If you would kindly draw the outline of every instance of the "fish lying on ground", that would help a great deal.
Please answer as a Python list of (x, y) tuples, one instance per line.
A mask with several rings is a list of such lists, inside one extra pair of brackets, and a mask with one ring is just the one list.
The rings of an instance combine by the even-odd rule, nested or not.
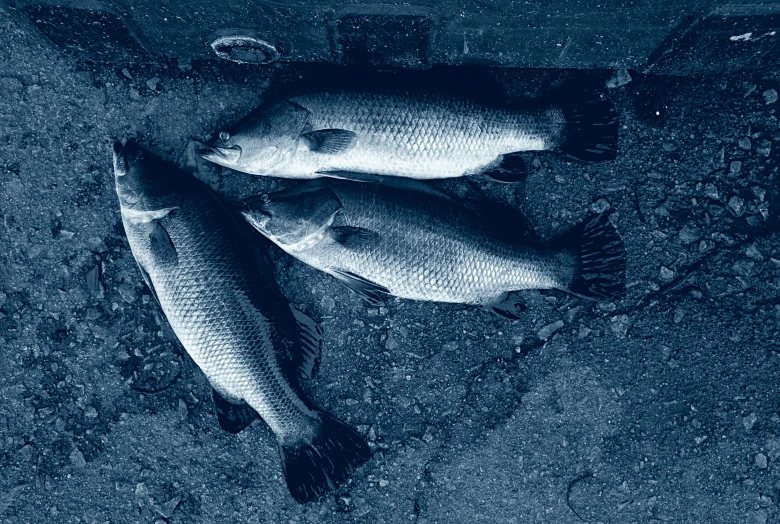
[(300, 502), (312, 501), (348, 478), (352, 471), (370, 457), (369, 448), (356, 432), (328, 414), (311, 409), (300, 397), (296, 374), (310, 375), (322, 340), (317, 325), (302, 313), (292, 310), (275, 283), (271, 269), (261, 253), (251, 252), (244, 234), (251, 231), (240, 218), (234, 219), (204, 184), (134, 144), (114, 144), (114, 172), (123, 223), (130, 246), (144, 278), (181, 343), (211, 383), (219, 423), (224, 430), (236, 434), (259, 416), (270, 426), (277, 438), (287, 483), (292, 496)]
[(623, 242), (607, 215), (594, 215), (573, 228), (556, 240), (545, 245), (536, 245), (521, 237), (514, 238), (499, 232), (507, 224), (492, 224), (472, 209), (434, 192), (409, 192), (392, 185), (327, 179), (307, 182), (291, 189), (246, 200), (242, 213), (250, 224), (288, 253), (308, 264), (332, 275), (369, 300), (378, 303), (386, 294), (410, 299), (481, 305), (501, 315), (513, 318), (523, 307), (511, 300), (510, 292), (528, 289), (559, 289), (592, 299), (618, 299), (625, 295), (626, 258)]
[(251, 174), (293, 178), (316, 178), (322, 176), (353, 178), (352, 173), (366, 173), (422, 179), (436, 179), (468, 175), (486, 171), (500, 180), (506, 180), (503, 165), (518, 163), (515, 153), (525, 151), (555, 150), (584, 161), (610, 161), (616, 157), (618, 128), (616, 112), (610, 102), (597, 93), (576, 101), (570, 99), (556, 105), (512, 109), (488, 106), (460, 98), (436, 95), (335, 91), (295, 96), (263, 106), (240, 122), (234, 129), (220, 132), (217, 142), (201, 151), (206, 159), (229, 168)]

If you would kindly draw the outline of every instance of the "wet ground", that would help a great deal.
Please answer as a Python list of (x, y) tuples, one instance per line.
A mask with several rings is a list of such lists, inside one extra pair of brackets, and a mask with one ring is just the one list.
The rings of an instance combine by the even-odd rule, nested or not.
[[(213, 416), (208, 383), (180, 348), (140, 277), (122, 230), (110, 167), (110, 139), (134, 136), (171, 161), (179, 160), (189, 139), (201, 139), (260, 104), (268, 87), (306, 77), (290, 69), (217, 68), (210, 65), (140, 67), (128, 64), (88, 71), (0, 12), (0, 273), (0, 522), (172, 522), (572, 523), (589, 522), (780, 523), (780, 278), (778, 72), (756, 71), (709, 79), (647, 78), (632, 72), (585, 74), (606, 83), (621, 116), (620, 155), (613, 163), (586, 165), (549, 154), (529, 155), (527, 181), (507, 186), (482, 178), (444, 182), (444, 190), (461, 197), (497, 200), (519, 208), (542, 238), (560, 233), (594, 210), (613, 209), (628, 250), (629, 297), (616, 304), (594, 304), (560, 293), (527, 293), (528, 312), (512, 323), (480, 310), (451, 305), (394, 301), (382, 308), (370, 308), (335, 280), (273, 250), (279, 283), (292, 302), (320, 321), (326, 338), (320, 374), (305, 385), (312, 403), (357, 427), (371, 444), (375, 456), (349, 483), (321, 503), (298, 506), (286, 491), (272, 434), (259, 423), (235, 437), (220, 431)], [(510, 97), (540, 95), (548, 81), (581, 73), (490, 72)], [(206, 175), (230, 199), (281, 185), (277, 182), (221, 170)]]

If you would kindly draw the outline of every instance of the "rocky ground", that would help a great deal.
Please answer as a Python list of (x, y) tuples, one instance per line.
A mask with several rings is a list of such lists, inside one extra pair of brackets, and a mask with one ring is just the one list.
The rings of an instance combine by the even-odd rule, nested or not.
[[(190, 138), (201, 140), (262, 102), (266, 89), (307, 77), (293, 68), (249, 69), (202, 64), (85, 68), (0, 9), (0, 281), (0, 523), (359, 522), (752, 523), (780, 522), (780, 279), (778, 70), (704, 79), (645, 77), (633, 72), (560, 74), (520, 71), (490, 72), (511, 98), (539, 94), (550, 79), (584, 75), (606, 83), (621, 115), (620, 157), (612, 163), (585, 165), (550, 154), (528, 155), (527, 181), (507, 186), (480, 177), (444, 182), (443, 189), (461, 197), (497, 200), (520, 209), (540, 236), (547, 238), (566, 230), (592, 210), (613, 209), (628, 250), (629, 297), (619, 303), (595, 304), (560, 293), (527, 293), (528, 312), (513, 323), (478, 309), (397, 300), (373, 309), (333, 279), (273, 250), (280, 286), (292, 302), (320, 321), (326, 338), (320, 374), (305, 385), (312, 402), (360, 429), (375, 453), (350, 483), (319, 504), (297, 505), (286, 491), (272, 434), (259, 423), (235, 437), (220, 431), (213, 416), (208, 383), (178, 344), (140, 277), (123, 234), (110, 166), (110, 140), (133, 136), (164, 157), (177, 162)], [(280, 182), (220, 170), (209, 181), (231, 199), (278, 186)]]

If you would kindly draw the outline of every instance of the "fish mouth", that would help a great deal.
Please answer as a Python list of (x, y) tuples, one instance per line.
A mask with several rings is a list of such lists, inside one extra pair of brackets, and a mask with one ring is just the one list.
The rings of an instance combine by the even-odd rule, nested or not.
[(118, 177), (126, 175), (128, 171), (128, 164), (126, 156), (125, 145), (122, 141), (116, 140), (113, 145), (113, 163), (115, 176)]
[(228, 147), (218, 146), (207, 146), (203, 145), (200, 149), (199, 153), (201, 157), (209, 161), (219, 164), (236, 164), (241, 156), (242, 151), (240, 146), (236, 145)]

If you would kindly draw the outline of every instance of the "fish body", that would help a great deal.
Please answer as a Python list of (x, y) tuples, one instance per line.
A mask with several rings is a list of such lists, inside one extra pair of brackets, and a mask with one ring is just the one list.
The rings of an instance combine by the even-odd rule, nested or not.
[[(114, 146), (114, 170), (123, 223), (131, 249), (142, 273), (180, 342), (214, 387), (220, 424), (229, 431), (238, 432), (257, 414), (269, 425), (278, 439), (291, 493), (299, 501), (312, 500), (345, 479), (349, 472), (368, 457), (368, 449), (360, 437), (336, 419), (309, 407), (300, 395), (291, 373), (297, 362), (303, 368), (311, 355), (303, 345), (311, 336), (302, 337), (296, 317), (274, 281), (271, 268), (261, 255), (247, 248), (241, 221), (233, 218), (205, 185), (132, 143)], [(315, 448), (332, 463), (312, 458)]]
[(294, 189), (247, 200), (242, 213), (252, 225), (287, 252), (310, 265), (334, 276), (365, 296), (377, 298), (384, 294), (403, 298), (488, 306), (501, 303), (509, 292), (528, 289), (561, 289), (591, 298), (619, 298), (625, 291), (625, 253), (620, 237), (606, 216), (594, 216), (574, 228), (555, 243), (541, 245), (500, 233), (503, 225), (491, 223), (474, 210), (448, 198), (427, 192), (410, 192), (389, 185), (343, 181), (312, 181)]
[(349, 173), (365, 173), (421, 179), (435, 179), (464, 176), (485, 171), (500, 165), (504, 155), (525, 151), (560, 150), (574, 157), (594, 161), (614, 159), (617, 143), (617, 120), (611, 103), (597, 96), (575, 103), (514, 108), (485, 105), (464, 98), (422, 93), (393, 93), (342, 91), (325, 91), (286, 98), (263, 107), (251, 114), (230, 131), (223, 131), (217, 141), (202, 151), (204, 158), (233, 169), (253, 174), (293, 178), (314, 178), (322, 176), (349, 177)]

